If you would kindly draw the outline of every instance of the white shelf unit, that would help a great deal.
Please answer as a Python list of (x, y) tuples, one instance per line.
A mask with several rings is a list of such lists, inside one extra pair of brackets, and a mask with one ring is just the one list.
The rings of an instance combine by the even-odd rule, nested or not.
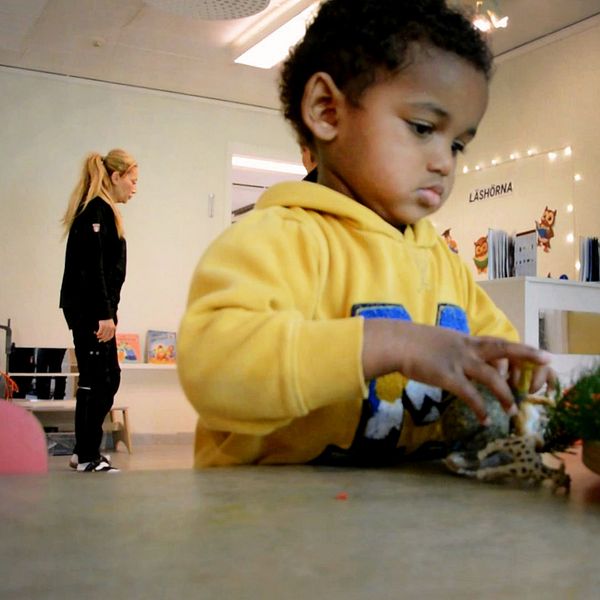
[(121, 370), (176, 370), (176, 364), (166, 364), (144, 363), (120, 363)]
[[(120, 363), (121, 370), (176, 370), (176, 364), (161, 364), (139, 363)], [(33, 378), (44, 377), (75, 377), (79, 376), (79, 372), (58, 372), (54, 373), (50, 372), (8, 372), (9, 376), (14, 377), (29, 377)]]
[[(115, 407), (127, 406), (129, 410), (129, 430), (135, 436), (171, 443), (175, 440), (191, 441), (197, 420), (197, 414), (186, 398), (179, 384), (176, 365), (149, 364), (145, 363), (121, 364), (122, 370), (121, 384), (115, 399)], [(38, 401), (15, 400), (15, 403), (34, 409), (45, 425), (59, 425), (61, 431), (66, 431), (72, 423), (72, 414), (75, 404), (73, 398), (64, 400)], [(75, 377), (79, 373), (60, 373), (59, 376)], [(31, 377), (40, 374), (24, 373), (20, 375)]]
[[(600, 314), (600, 284), (597, 283), (534, 277), (514, 277), (477, 282), (512, 322), (517, 329), (523, 342), (539, 348), (540, 332), (540, 311), (548, 310), (571, 311)], [(563, 385), (568, 385), (582, 370), (592, 367), (600, 361), (600, 355), (590, 354), (553, 354), (552, 366), (557, 372)]]

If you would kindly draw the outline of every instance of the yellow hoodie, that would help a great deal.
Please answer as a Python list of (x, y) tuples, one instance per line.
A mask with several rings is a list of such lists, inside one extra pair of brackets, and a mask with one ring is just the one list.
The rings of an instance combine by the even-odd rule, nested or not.
[(199, 415), (195, 445), (196, 467), (256, 463), (305, 463), (319, 456), (329, 445), (347, 450), (356, 434), (364, 399), (368, 399), (374, 412), (385, 408), (388, 414), (381, 428), (372, 418), (369, 437), (380, 439), (394, 430), (401, 434), (398, 444), (411, 453), (428, 439), (440, 439), (434, 416), (419, 414), (419, 405), (407, 415), (407, 390), (419, 385), (396, 374), (365, 383), (362, 369), (363, 319), (380, 316), (409, 319), (418, 323), (453, 327), (477, 335), (494, 335), (514, 340), (518, 337), (512, 325), (474, 280), (463, 262), (452, 252), (426, 219), (401, 232), (368, 208), (324, 186), (304, 181), (274, 185), (261, 196), (254, 210), (223, 233), (206, 251), (193, 276), (187, 307), (178, 335), (178, 369), (182, 386)]

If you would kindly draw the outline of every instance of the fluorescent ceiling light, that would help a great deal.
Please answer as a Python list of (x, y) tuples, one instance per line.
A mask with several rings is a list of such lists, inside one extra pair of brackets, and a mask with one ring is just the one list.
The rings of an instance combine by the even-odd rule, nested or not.
[(268, 70), (280, 62), (287, 56), (289, 49), (299, 41), (305, 34), (307, 23), (317, 10), (318, 4), (314, 3), (239, 56), (234, 62)]
[(254, 15), (264, 10), (269, 4), (269, 0), (246, 0), (234, 2), (223, 2), (223, 0), (144, 0), (144, 3), (154, 7), (159, 10), (168, 12), (185, 17), (194, 17), (210, 20), (222, 20), (239, 19)]
[(291, 174), (304, 175), (306, 174), (306, 170), (301, 164), (248, 157), (237, 155), (232, 155), (232, 166), (257, 170), (277, 172)]

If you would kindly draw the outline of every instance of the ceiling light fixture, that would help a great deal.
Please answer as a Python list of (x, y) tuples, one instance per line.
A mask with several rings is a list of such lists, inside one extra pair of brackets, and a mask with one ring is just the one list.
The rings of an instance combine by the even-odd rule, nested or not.
[(265, 9), (268, 5), (270, 0), (238, 0), (234, 1), (222, 0), (144, 0), (145, 4), (149, 5), (157, 9), (186, 17), (195, 17), (207, 20), (230, 20), (239, 19), (254, 15)]
[(476, 0), (474, 14), (472, 18), (473, 25), (482, 32), (487, 33), (495, 29), (506, 28), (508, 25), (508, 16), (501, 17), (497, 16), (499, 12), (497, 0)]
[(268, 171), (282, 173), (302, 175), (306, 175), (306, 170), (301, 164), (272, 160), (256, 158), (238, 155), (233, 155), (231, 164), (234, 167), (244, 168), (263, 171)]
[(287, 55), (291, 47), (301, 40), (305, 33), (307, 25), (315, 13), (318, 7), (318, 3), (315, 3), (310, 6), (275, 30), (235, 59), (236, 63), (264, 69), (270, 69), (284, 59)]

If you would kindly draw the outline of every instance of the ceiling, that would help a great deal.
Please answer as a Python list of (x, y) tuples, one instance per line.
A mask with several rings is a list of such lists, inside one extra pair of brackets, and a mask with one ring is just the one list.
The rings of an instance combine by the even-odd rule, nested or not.
[[(191, 17), (159, 10), (155, 1), (131, 0), (0, 0), (0, 65), (170, 91), (277, 109), (277, 69), (261, 70), (233, 63), (234, 48), (247, 49), (256, 30), (269, 31), (310, 4), (312, 0), (271, 0), (265, 9), (250, 17), (222, 19)], [(495, 55), (499, 56), (533, 41), (600, 14), (600, 0), (497, 0), (502, 16), (509, 15), (509, 28), (493, 33), (491, 44)], [(205, 5), (228, 7), (227, 17), (247, 7), (251, 0), (204, 0)], [(173, 0), (164, 0), (167, 5), (178, 4)], [(453, 0), (458, 3), (475, 0)]]

